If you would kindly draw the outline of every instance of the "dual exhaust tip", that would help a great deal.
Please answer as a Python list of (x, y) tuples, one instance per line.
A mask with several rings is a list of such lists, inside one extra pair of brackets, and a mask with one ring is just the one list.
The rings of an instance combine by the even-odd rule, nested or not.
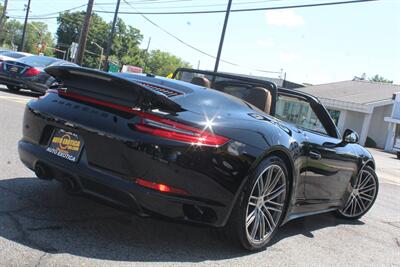
[(35, 174), (39, 179), (46, 180), (52, 180), (53, 178), (52, 172), (50, 168), (41, 163), (37, 163), (35, 166), (34, 170)]
[(56, 175), (54, 171), (53, 172), (51, 168), (40, 162), (38, 162), (35, 166), (34, 170), (35, 174), (39, 179), (44, 180), (51, 180), (55, 178), (60, 181), (63, 185), (64, 189), (69, 193), (78, 193), (82, 192), (76, 181), (72, 176), (65, 174), (60, 175)]

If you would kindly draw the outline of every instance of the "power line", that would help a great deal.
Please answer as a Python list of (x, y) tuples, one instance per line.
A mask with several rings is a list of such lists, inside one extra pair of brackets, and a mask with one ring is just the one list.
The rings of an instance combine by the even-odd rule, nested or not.
[[(132, 4), (139, 5), (145, 5), (148, 7), (140, 7), (141, 10), (146, 9), (167, 9), (188, 8), (205, 7), (222, 6), (226, 6), (226, 3), (218, 4), (209, 4), (197, 5), (193, 5), (187, 6), (189, 5), (181, 6), (182, 5), (176, 6), (165, 6), (153, 7), (148, 5), (150, 4), (154, 4), (154, 2), (149, 2), (141, 3), (135, 2)], [(232, 6), (240, 5), (259, 4), (269, 2), (274, 2), (285, 1), (283, 0), (258, 0), (260, 1), (256, 1), (236, 2), (232, 3)], [(170, 0), (172, 1), (158, 2), (157, 3), (157, 4), (162, 5), (166, 3), (172, 3), (184, 1), (194, 1), (192, 0)], [(99, 6), (108, 5), (112, 3), (97, 3), (94, 5)]]
[[(284, 9), (303, 8), (312, 7), (337, 5), (350, 4), (366, 2), (378, 1), (380, 0), (352, 0), (350, 1), (342, 1), (323, 3), (308, 4), (298, 5), (280, 6), (274, 7), (264, 7), (252, 8), (234, 9), (230, 12), (251, 12), (256, 11), (275, 10)], [(181, 11), (173, 12), (175, 11), (169, 12), (137, 12), (139, 11), (134, 12), (122, 11), (118, 13), (122, 14), (157, 15), (172, 15), (195, 14), (204, 14), (221, 13), (225, 13), (227, 10), (204, 10), (200, 11)], [(99, 13), (114, 13), (111, 11), (94, 10)]]
[[(232, 9), (231, 12), (249, 12), (271, 10), (287, 9), (312, 7), (325, 6), (340, 5), (347, 4), (351, 4), (367, 2), (379, 1), (381, 0), (353, 0), (349, 1), (343, 1), (323, 3), (310, 4), (296, 5), (283, 6), (269, 7), (247, 8), (237, 9)], [(196, 14), (202, 14), (225, 13), (227, 10), (204, 10), (202, 11), (179, 11), (173, 12), (175, 11), (163, 12), (141, 12), (137, 11), (133, 12), (125, 11), (119, 11), (119, 14), (125, 14), (148, 15), (173, 15)], [(29, 18), (34, 20), (43, 19), (54, 19), (58, 16), (54, 16), (46, 17), (50, 14), (45, 14), (47, 16), (41, 15), (37, 15)], [(94, 12), (98, 13), (102, 13), (109, 14), (114, 13), (114, 11), (94, 10)], [(58, 14), (67, 11), (72, 10), (70, 9), (52, 13), (51, 14)], [(22, 16), (10, 16), (10, 18), (18, 19), (22, 19)], [(182, 1), (192, 1), (190, 0), (179, 0)], [(180, 1), (178, 0), (172, 0), (175, 1)], [(75, 7), (75, 9), (79, 7)], [(275, 0), (280, 1), (282, 0)]]
[[(137, 11), (143, 18), (154, 26), (186, 46), (202, 54), (212, 58), (215, 59), (217, 58), (215, 56), (208, 53), (182, 40), (182, 39), (171, 33), (147, 17), (142, 13), (141, 13), (134, 7), (128, 2), (126, 0), (122, 0), (126, 3), (133, 9)], [(282, 73), (279, 71), (270, 71), (268, 70), (252, 69), (260, 72), (269, 73)], [(240, 65), (226, 60), (221, 59), (222, 62), (235, 66), (240, 67)], [(248, 68), (251, 69), (253, 68)]]
[[(67, 9), (60, 11), (44, 14), (40, 14), (28, 17), (30, 18), (28, 19), (36, 19), (49, 16), (61, 14), (60, 13), (71, 11), (82, 8), (87, 6), (87, 4), (82, 4), (84, 5), (81, 5)], [(11, 18), (22, 18), (22, 16), (14, 16)]]

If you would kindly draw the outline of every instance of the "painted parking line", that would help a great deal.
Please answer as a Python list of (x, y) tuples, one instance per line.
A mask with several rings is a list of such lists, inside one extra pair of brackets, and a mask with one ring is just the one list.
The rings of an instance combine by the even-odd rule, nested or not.
[(0, 100), (3, 99), (14, 102), (22, 104), (25, 104), (31, 100), (31, 98), (18, 97), (14, 96), (0, 96)]

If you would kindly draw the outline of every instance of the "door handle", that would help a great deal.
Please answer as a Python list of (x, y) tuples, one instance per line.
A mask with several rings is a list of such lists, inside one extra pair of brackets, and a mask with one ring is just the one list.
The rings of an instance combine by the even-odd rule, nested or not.
[(316, 160), (320, 160), (322, 157), (320, 153), (315, 151), (310, 151), (309, 153), (309, 157), (312, 159)]

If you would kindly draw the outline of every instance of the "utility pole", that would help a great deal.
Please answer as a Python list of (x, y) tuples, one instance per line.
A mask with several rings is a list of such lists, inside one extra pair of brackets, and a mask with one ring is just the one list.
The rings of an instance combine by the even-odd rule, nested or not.
[(0, 18), (0, 33), (2, 33), (3, 27), (3, 26), (5, 23), (6, 17), (7, 19), (6, 14), (7, 10), (8, 0), (4, 0), (4, 3), (3, 10), (2, 14)]
[(114, 36), (116, 23), (117, 21), (119, 9), (120, 4), (120, 0), (117, 0), (117, 3), (114, 15), (112, 27), (111, 32), (109, 36), (108, 43), (106, 48), (105, 57), (104, 67), (104, 71), (108, 72), (109, 68), (109, 55), (111, 50), (113, 38)]
[(28, 19), (30, 8), (30, 6), (31, 0), (28, 0), (28, 4), (26, 8), (26, 14), (24, 23), (22, 36), (21, 43), (18, 50), (20, 51), (24, 51), (25, 49), (25, 43), (26, 31)]
[(91, 17), (93, 6), (94, 0), (89, 0), (87, 6), (87, 8), (86, 12), (81, 31), (80, 35), (78, 48), (77, 53), (75, 57), (75, 63), (79, 65), (82, 65), (84, 54), (84, 53), (86, 46), (87, 39)]
[(149, 38), (146, 50), (145, 51), (145, 56), (144, 63), (143, 72), (146, 73), (146, 69), (148, 58), (148, 52), (151, 41), (151, 37), (149, 37)]
[(225, 18), (221, 35), (218, 51), (215, 64), (214, 71), (215, 72), (217, 72), (218, 71), (219, 63), (221, 55), (223, 45), (225, 36), (225, 33), (228, 21), (231, 8), (232, 0), (229, 0), (227, 7)]

